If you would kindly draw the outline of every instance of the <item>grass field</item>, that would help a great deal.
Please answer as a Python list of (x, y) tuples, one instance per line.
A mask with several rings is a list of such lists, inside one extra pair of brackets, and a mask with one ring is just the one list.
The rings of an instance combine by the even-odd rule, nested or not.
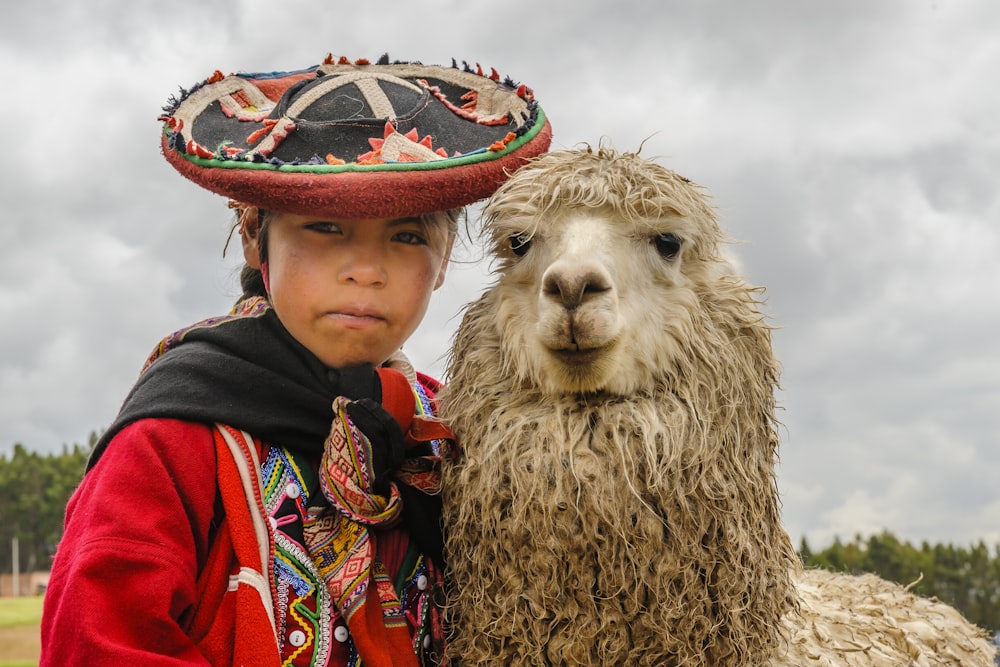
[(43, 597), (0, 598), (0, 667), (32, 667), (38, 664), (40, 648), (39, 628)]

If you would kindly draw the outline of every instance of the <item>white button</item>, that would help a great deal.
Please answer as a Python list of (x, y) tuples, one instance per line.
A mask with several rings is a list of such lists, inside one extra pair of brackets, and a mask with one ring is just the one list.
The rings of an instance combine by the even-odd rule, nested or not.
[(428, 580), (426, 575), (419, 575), (417, 579), (416, 584), (418, 590), (423, 591), (427, 589), (428, 584)]
[(276, 519), (273, 517), (269, 517), (269, 521), (272, 529), (273, 531), (277, 531), (278, 527), (278, 523)]
[(291, 482), (287, 485), (285, 490), (287, 497), (294, 499), (298, 498), (300, 494), (300, 490), (298, 486), (293, 482)]
[(295, 630), (290, 633), (288, 637), (288, 641), (292, 646), (299, 647), (303, 645), (306, 641), (306, 634), (299, 630)]
[(423, 643), (423, 648), (425, 649), (429, 649), (431, 645), (431, 637), (429, 634), (424, 636)]
[(343, 643), (348, 640), (349, 634), (347, 627), (343, 625), (338, 625), (334, 630), (334, 637), (338, 642)]

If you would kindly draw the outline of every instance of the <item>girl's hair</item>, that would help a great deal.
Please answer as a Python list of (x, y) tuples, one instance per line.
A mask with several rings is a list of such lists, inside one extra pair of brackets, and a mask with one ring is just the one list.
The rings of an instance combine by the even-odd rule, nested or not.
[[(241, 269), (240, 282), (242, 293), (240, 301), (256, 296), (267, 297), (267, 291), (265, 287), (262, 273), (260, 269), (252, 267), (245, 263)], [(267, 242), (269, 225), (274, 216), (274, 212), (257, 209), (258, 219), (258, 245), (261, 263), (267, 262)], [(236, 227), (240, 225), (245, 209), (236, 208)]]
[[(456, 235), (459, 222), (465, 212), (464, 207), (429, 214), (419, 217), (429, 237), (429, 241), (432, 246), (443, 248)], [(240, 283), (242, 291), (240, 301), (256, 296), (267, 297), (262, 274), (260, 270), (244, 264), (240, 274)], [(258, 210), (258, 246), (260, 250), (260, 259), (262, 263), (267, 261), (267, 242), (269, 225), (276, 215), (273, 211)], [(247, 209), (236, 207), (236, 220), (234, 230), (240, 225), (241, 217)]]

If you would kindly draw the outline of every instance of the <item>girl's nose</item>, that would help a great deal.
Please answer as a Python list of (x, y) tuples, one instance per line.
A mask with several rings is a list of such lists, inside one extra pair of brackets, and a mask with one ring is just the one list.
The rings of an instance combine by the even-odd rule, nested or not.
[(341, 268), (339, 276), (341, 282), (352, 283), (363, 286), (381, 286), (385, 284), (387, 277), (381, 253), (373, 249), (363, 249), (359, 248), (354, 250)]

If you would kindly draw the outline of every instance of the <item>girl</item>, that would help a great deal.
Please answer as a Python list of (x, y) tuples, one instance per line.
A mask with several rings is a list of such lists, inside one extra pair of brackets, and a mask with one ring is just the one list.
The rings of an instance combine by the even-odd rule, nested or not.
[(167, 105), (162, 140), (164, 155), (185, 177), (232, 200), (244, 253), (243, 297), (230, 314), (193, 325), (168, 337), (155, 349), (117, 417), (95, 448), (85, 477), (67, 507), (65, 532), (54, 563), (42, 620), (42, 665), (418, 665), (442, 663), (444, 648), (439, 612), (442, 562), (436, 462), (450, 451), (450, 432), (431, 418), (436, 382), (414, 371), (399, 349), (424, 317), (431, 293), (442, 284), (456, 229), (457, 210), (492, 193), (510, 171), (547, 148), (552, 131), (529, 89), (471, 69), (391, 62), (384, 56), (377, 64), (328, 57), (322, 65), (289, 73), (214, 75)]

